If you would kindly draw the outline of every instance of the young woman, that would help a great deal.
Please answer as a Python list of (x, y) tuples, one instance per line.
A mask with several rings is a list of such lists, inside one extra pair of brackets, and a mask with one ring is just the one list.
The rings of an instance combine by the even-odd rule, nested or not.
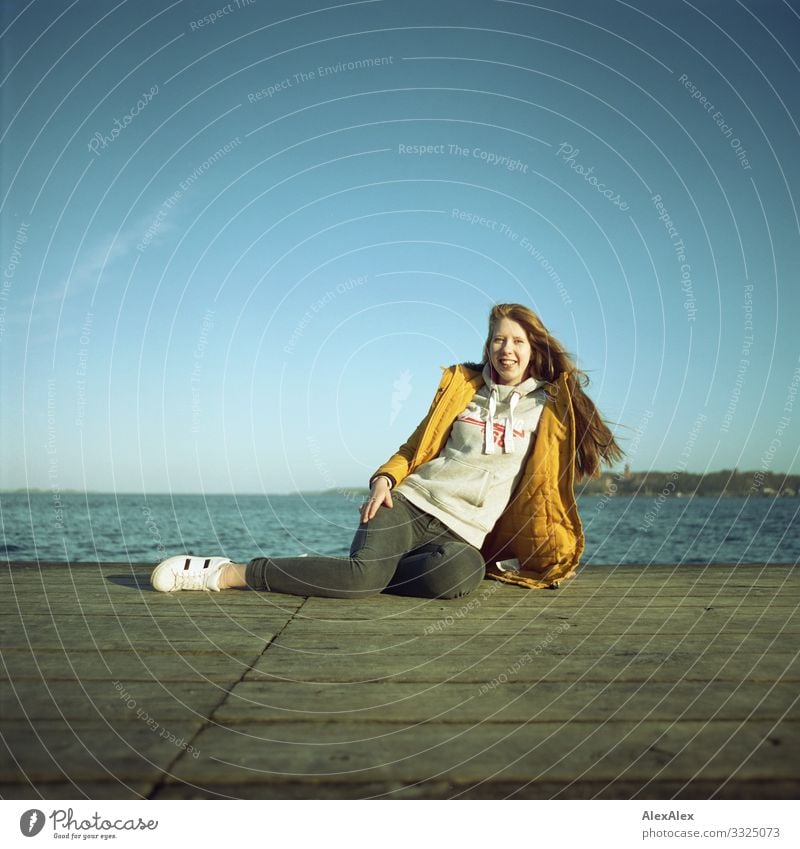
[(573, 492), (574, 479), (599, 474), (601, 462), (614, 463), (623, 457), (620, 447), (583, 388), (589, 381), (531, 310), (519, 304), (497, 304), (491, 311), (482, 362), (461, 364), (446, 368), (427, 415), (404, 445), (370, 477), (370, 497), (361, 507), (360, 522), (348, 558), (318, 556), (254, 558), (247, 564), (236, 564), (223, 557), (174, 556), (160, 563), (151, 575), (152, 586), (161, 592), (247, 588), (299, 595), (355, 598), (392, 590), (404, 594), (444, 598), (458, 598), (473, 591), (485, 576), (531, 588), (552, 588), (575, 572), (585, 542)]

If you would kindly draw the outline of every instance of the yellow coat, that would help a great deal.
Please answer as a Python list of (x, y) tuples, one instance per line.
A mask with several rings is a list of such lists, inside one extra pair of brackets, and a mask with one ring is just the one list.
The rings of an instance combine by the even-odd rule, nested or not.
[[(575, 465), (575, 439), (574, 416), (566, 375), (562, 374), (555, 383), (545, 384), (549, 400), (544, 406), (522, 476), (503, 513), (486, 539), (482, 551), (487, 566), (486, 577), (533, 588), (555, 588), (559, 581), (573, 576), (584, 548), (584, 536), (573, 492)], [(463, 364), (446, 367), (428, 413), (409, 439), (372, 477), (382, 474), (391, 475), (396, 485), (420, 466), (438, 456), (446, 442), (455, 418), (461, 413), (484, 382), (481, 371)], [(494, 566), (496, 560), (518, 558), (520, 566), (519, 572), (502, 572)]]

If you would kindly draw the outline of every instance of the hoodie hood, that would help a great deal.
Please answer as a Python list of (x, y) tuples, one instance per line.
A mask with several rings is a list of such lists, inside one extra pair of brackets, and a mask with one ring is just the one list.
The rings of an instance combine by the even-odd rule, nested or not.
[(485, 384), (489, 387), (490, 391), (496, 387), (499, 399), (504, 400), (514, 393), (523, 396), (527, 395), (546, 384), (546, 381), (530, 377), (515, 386), (500, 384), (493, 381), (491, 364), (487, 362), (483, 367), (482, 374)]

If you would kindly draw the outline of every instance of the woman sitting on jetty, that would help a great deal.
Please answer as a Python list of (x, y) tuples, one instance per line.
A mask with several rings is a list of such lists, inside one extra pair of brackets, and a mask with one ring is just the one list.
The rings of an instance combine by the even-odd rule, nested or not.
[(348, 558), (320, 556), (257, 557), (245, 565), (220, 557), (175, 556), (160, 563), (151, 575), (152, 586), (161, 592), (246, 588), (305, 596), (357, 598), (391, 589), (402, 594), (444, 598), (458, 598), (475, 590), (485, 576), (531, 588), (552, 588), (575, 572), (585, 542), (573, 492), (574, 479), (598, 474), (601, 462), (617, 462), (623, 453), (582, 387), (589, 381), (531, 310), (520, 304), (498, 304), (491, 311), (482, 362), (455, 365), (445, 370), (427, 415), (404, 445), (370, 477), (370, 498), (360, 507), (361, 519)]

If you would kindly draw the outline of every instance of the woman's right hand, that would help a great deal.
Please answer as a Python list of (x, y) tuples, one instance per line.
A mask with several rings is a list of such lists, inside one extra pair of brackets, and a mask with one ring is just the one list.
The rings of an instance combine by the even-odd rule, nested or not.
[(393, 503), (391, 495), (391, 485), (389, 479), (384, 476), (378, 476), (373, 482), (371, 489), (369, 498), (360, 508), (361, 522), (366, 523), (374, 517), (381, 506), (385, 506), (389, 508), (393, 508)]

